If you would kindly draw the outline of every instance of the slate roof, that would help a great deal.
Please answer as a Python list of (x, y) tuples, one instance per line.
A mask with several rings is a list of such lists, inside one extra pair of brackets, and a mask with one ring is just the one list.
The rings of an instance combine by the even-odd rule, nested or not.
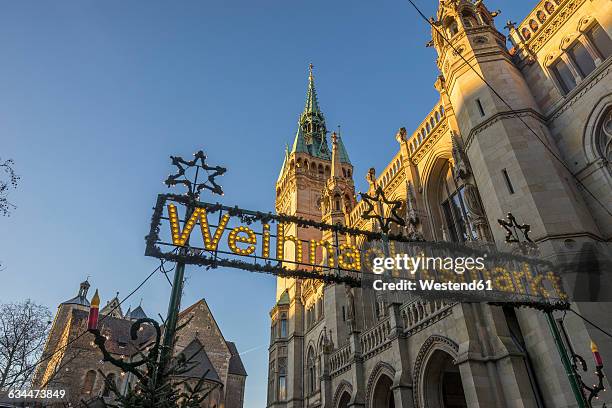
[(148, 317), (140, 305), (137, 308), (133, 310), (126, 314), (126, 317), (133, 320), (137, 320), (142, 318), (146, 318)]
[(86, 306), (89, 307), (90, 303), (85, 296), (81, 296), (77, 295), (77, 296), (64, 302), (61, 303), (64, 305), (70, 305), (70, 304)]
[(216, 382), (221, 383), (220, 379), (217, 372), (214, 368), (204, 348), (198, 339), (195, 339), (184, 348), (181, 352), (190, 363), (191, 369), (188, 371), (177, 376), (182, 377), (195, 378), (200, 379), (206, 374), (205, 379)]
[(236, 375), (247, 376), (247, 374), (243, 364), (240, 356), (237, 350), (235, 343), (229, 341), (225, 341), (231, 353), (231, 357), (229, 362), (228, 373)]

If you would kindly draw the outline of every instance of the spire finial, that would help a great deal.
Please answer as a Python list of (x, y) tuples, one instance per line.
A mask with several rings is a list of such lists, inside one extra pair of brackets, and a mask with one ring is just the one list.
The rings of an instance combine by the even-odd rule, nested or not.
[(312, 77), (313, 75), (313, 70), (314, 66), (311, 62), (309, 65), (309, 76)]

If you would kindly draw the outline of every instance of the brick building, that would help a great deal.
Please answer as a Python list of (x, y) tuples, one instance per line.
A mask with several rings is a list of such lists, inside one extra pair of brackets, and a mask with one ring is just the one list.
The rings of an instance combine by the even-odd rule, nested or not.
[[(87, 298), (89, 282), (82, 282), (77, 296), (60, 304), (54, 319), (43, 353), (43, 362), (36, 369), (33, 387), (46, 385), (50, 388), (67, 390), (72, 406), (77, 406), (81, 400), (90, 401), (98, 398), (111, 399), (112, 395), (105, 385), (104, 379), (98, 370), (113, 379), (121, 390), (125, 390), (128, 384), (134, 380), (130, 374), (126, 374), (110, 363), (102, 361), (102, 354), (93, 343), (93, 335), (86, 334), (74, 341), (86, 329), (90, 303)], [(246, 372), (235, 344), (225, 339), (205, 300), (201, 299), (179, 314), (179, 325), (188, 323), (179, 333), (175, 349), (176, 354), (183, 352), (188, 357), (192, 357), (193, 367), (183, 375), (197, 380), (206, 372), (206, 387), (216, 387), (203, 404), (204, 408), (243, 408)], [(101, 334), (107, 337), (106, 347), (115, 358), (121, 357), (128, 359), (154, 339), (155, 331), (151, 325), (143, 325), (136, 341), (130, 339), (130, 327), (136, 319), (147, 317), (141, 306), (123, 313), (116, 296), (100, 310), (101, 321), (99, 327)]]

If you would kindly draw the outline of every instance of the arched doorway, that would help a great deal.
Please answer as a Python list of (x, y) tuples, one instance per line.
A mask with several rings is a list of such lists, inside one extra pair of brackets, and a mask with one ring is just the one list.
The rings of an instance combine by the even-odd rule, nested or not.
[(374, 389), (372, 396), (372, 408), (395, 408), (395, 403), (393, 393), (391, 389), (393, 382), (391, 378), (386, 375), (381, 375), (378, 380)]
[(337, 408), (347, 408), (351, 398), (349, 393), (348, 392), (344, 392), (340, 398), (338, 403)]
[(423, 381), (426, 405), (430, 408), (468, 408), (464, 392), (459, 369), (454, 363), (452, 356), (441, 350), (435, 350), (429, 359), (425, 371)]

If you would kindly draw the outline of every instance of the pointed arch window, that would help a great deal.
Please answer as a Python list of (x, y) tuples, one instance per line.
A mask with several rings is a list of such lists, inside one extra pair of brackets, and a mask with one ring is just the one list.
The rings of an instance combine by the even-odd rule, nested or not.
[(478, 24), (476, 17), (472, 12), (468, 10), (464, 10), (462, 13), (462, 17), (465, 27), (468, 28), (476, 27)]
[(89, 370), (86, 374), (84, 379), (82, 393), (84, 394), (91, 395), (95, 382), (97, 375), (96, 371), (94, 370)]
[(477, 233), (473, 228), (467, 215), (467, 211), (465, 205), (465, 188), (454, 179), (452, 168), (448, 161), (443, 169), (438, 192), (440, 199), (441, 217), (444, 223), (443, 233), (445, 241), (460, 242), (472, 241), (477, 239)]
[(604, 119), (600, 134), (598, 138), (598, 145), (597, 147), (601, 156), (608, 164), (609, 167), (612, 162), (612, 109), (610, 109)]
[(316, 372), (316, 362), (314, 350), (312, 347), (310, 347), (307, 356), (307, 379), (308, 381), (307, 388), (310, 394), (314, 393), (317, 389)]
[(287, 396), (287, 359), (283, 357), (279, 359), (279, 365), (278, 388), (278, 400), (282, 401), (286, 400)]

